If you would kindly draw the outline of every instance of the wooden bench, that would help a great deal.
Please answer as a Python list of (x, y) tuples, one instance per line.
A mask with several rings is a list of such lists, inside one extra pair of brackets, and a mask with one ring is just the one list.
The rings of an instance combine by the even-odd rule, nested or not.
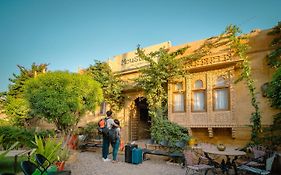
[(172, 158), (174, 160), (180, 160), (180, 162), (184, 164), (185, 162), (185, 158), (183, 153), (181, 152), (172, 152), (161, 150), (152, 150), (144, 148), (143, 150), (142, 148), (143, 154), (143, 160), (149, 160), (146, 157), (147, 154), (162, 156), (166, 156)]
[(102, 147), (102, 140), (100, 139), (95, 139), (91, 141), (87, 141), (81, 142), (78, 144), (78, 148), (82, 151), (81, 152), (89, 150), (92, 151), (96, 151), (91, 149), (94, 149), (92, 148)]

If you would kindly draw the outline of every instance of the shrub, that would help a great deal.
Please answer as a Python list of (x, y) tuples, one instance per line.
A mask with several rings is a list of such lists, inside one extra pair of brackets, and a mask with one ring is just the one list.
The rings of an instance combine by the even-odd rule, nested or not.
[(19, 147), (24, 147), (33, 148), (34, 146), (32, 143), (33, 140), (34, 142), (34, 133), (41, 137), (46, 138), (44, 137), (50, 136), (54, 136), (54, 134), (55, 134), (53, 130), (44, 130), (36, 132), (34, 128), (31, 129), (21, 128), (13, 126), (7, 126), (0, 126), (0, 130), (1, 136), (4, 138), (0, 139), (0, 146), (1, 144), (5, 147), (3, 148), (6, 149), (12, 145), (17, 141), (19, 142), (18, 148)]

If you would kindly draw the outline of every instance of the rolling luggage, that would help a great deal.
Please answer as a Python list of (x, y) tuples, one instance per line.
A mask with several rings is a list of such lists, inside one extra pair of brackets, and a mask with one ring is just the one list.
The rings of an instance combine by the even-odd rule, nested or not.
[(132, 151), (132, 163), (134, 164), (138, 164), (142, 163), (142, 149), (140, 148), (134, 148)]
[(134, 148), (138, 148), (138, 145), (134, 144), (129, 144), (125, 145), (125, 162), (130, 163), (132, 163), (132, 151)]

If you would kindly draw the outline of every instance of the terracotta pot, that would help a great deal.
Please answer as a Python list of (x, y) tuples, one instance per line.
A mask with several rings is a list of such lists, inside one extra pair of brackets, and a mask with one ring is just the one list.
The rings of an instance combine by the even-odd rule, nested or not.
[(58, 171), (63, 171), (64, 169), (65, 161), (60, 161), (62, 162), (57, 162), (55, 163), (57, 167)]
[(78, 136), (76, 135), (72, 135), (69, 140), (67, 144), (70, 149), (77, 149)]

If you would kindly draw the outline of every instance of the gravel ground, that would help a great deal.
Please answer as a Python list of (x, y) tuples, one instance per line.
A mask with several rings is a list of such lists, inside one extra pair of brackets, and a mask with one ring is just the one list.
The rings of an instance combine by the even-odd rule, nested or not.
[[(126, 163), (124, 161), (124, 154), (120, 153), (118, 156), (119, 161), (117, 163), (107, 162), (103, 162), (101, 156), (101, 151), (100, 149), (93, 152), (84, 152), (76, 151), (72, 152), (70, 159), (66, 163), (65, 169), (70, 169), (73, 175), (184, 175), (186, 170), (178, 164), (170, 163), (165, 160), (165, 157), (159, 156), (151, 156), (150, 159), (145, 161), (141, 164), (137, 165)], [(108, 157), (111, 158), (111, 156)]]

